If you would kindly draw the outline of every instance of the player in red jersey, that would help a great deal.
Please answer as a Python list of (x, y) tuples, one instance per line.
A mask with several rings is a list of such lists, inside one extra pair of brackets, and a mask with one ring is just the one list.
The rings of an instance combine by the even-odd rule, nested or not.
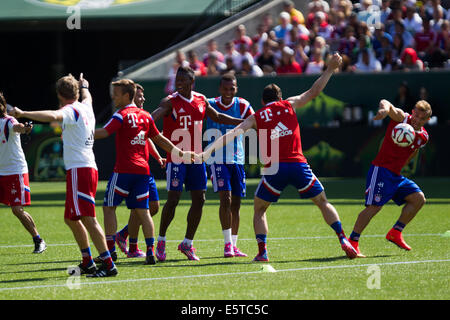
[(187, 154), (190, 162), (189, 152), (184, 152), (177, 148), (166, 138), (160, 134), (150, 114), (146, 111), (136, 106), (133, 102), (136, 92), (136, 87), (133, 81), (128, 79), (123, 79), (112, 83), (113, 89), (112, 97), (114, 104), (118, 110), (104, 127), (95, 131), (95, 139), (105, 138), (116, 132), (116, 161), (113, 173), (108, 183), (103, 206), (105, 230), (107, 243), (113, 257), (117, 258), (115, 251), (115, 237), (117, 229), (116, 208), (125, 198), (128, 209), (133, 209), (133, 213), (137, 214), (141, 223), (147, 246), (146, 264), (155, 264), (154, 253), (154, 224), (149, 212), (149, 188), (150, 170), (148, 162), (149, 158), (149, 150), (146, 139), (150, 139), (170, 154), (173, 150), (175, 155), (183, 157)]
[[(194, 82), (194, 71), (188, 67), (180, 67), (177, 72), (175, 83), (177, 92), (164, 98), (158, 108), (151, 114), (156, 122), (163, 117), (163, 134), (183, 150), (193, 151), (197, 153), (202, 152), (202, 131), (203, 121), (207, 115), (212, 121), (234, 125), (240, 124), (243, 120), (220, 113), (211, 107), (205, 96), (192, 90)], [(168, 155), (167, 160), (167, 182), (168, 198), (162, 211), (156, 254), (158, 260), (162, 261), (166, 259), (165, 245), (166, 239), (166, 232), (174, 216), (183, 188), (183, 183), (186, 187), (186, 191), (190, 191), (192, 202), (187, 218), (187, 227), (184, 240), (177, 248), (190, 260), (199, 260), (192, 245), (195, 233), (200, 222), (204, 203), (207, 183), (206, 168), (205, 163), (187, 163)]]
[[(428, 134), (423, 126), (430, 118), (432, 113), (431, 106), (425, 100), (421, 100), (416, 103), (411, 115), (398, 108), (394, 107), (388, 100), (380, 100), (379, 109), (373, 120), (381, 120), (388, 116), (391, 118), (381, 148), (373, 161), (366, 180), (366, 207), (359, 215), (355, 223), (353, 231), (350, 237), (350, 241), (358, 253), (358, 257), (364, 257), (359, 250), (358, 242), (362, 231), (366, 228), (370, 221), (382, 208), (385, 203), (392, 199), (398, 205), (403, 205), (400, 217), (388, 233), (385, 238), (403, 249), (410, 251), (411, 247), (404, 241), (402, 234), (403, 229), (415, 216), (425, 203), (425, 196), (416, 183), (400, 174), (402, 168), (417, 155), (418, 151), (425, 146), (429, 138)], [(415, 138), (412, 144), (406, 148), (396, 145), (390, 137), (393, 128), (401, 122), (410, 124), (415, 129)]]
[(267, 241), (268, 226), (266, 216), (266, 211), (272, 203), (277, 201), (285, 187), (290, 184), (297, 188), (301, 198), (309, 198), (318, 206), (327, 224), (331, 226), (338, 236), (342, 248), (349, 258), (356, 258), (356, 253), (345, 236), (337, 211), (328, 201), (323, 188), (320, 182), (311, 170), (302, 152), (300, 130), (295, 109), (303, 107), (323, 90), (336, 68), (340, 66), (342, 59), (338, 54), (334, 54), (330, 60), (327, 68), (321, 76), (310, 89), (300, 95), (291, 97), (286, 100), (282, 99), (281, 89), (274, 84), (267, 85), (263, 92), (262, 101), (265, 106), (249, 117), (240, 125), (218, 139), (201, 155), (206, 161), (214, 150), (221, 148), (225, 144), (249, 129), (257, 129), (260, 148), (266, 148), (267, 160), (260, 156), (260, 158), (265, 165), (264, 173), (255, 194), (254, 203), (254, 228), (259, 250), (258, 254), (253, 261), (268, 261), (266, 240)]

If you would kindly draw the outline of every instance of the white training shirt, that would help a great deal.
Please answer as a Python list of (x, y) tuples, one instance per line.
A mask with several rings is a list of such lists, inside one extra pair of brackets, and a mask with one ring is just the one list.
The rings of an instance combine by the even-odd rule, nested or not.
[(68, 104), (59, 110), (63, 116), (62, 129), (63, 149), (63, 153), (65, 168), (67, 170), (74, 168), (90, 167), (91, 168), (97, 169), (95, 158), (93, 151), (95, 124), (95, 117), (93, 111), (92, 106), (77, 101), (72, 104)]
[(15, 132), (12, 127), (19, 122), (13, 117), (7, 116), (0, 119), (0, 175), (11, 175), (28, 173), (28, 168), (24, 153), (21, 146), (20, 133)]

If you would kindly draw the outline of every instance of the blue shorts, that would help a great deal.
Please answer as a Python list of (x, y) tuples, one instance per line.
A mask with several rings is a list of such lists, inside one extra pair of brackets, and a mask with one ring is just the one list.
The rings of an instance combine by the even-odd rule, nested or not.
[(159, 198), (155, 182), (153, 176), (136, 174), (116, 173), (114, 171), (108, 182), (104, 199), (104, 206), (119, 206), (125, 197), (127, 208), (132, 209), (138, 208), (141, 209), (149, 209), (149, 201), (158, 201)]
[(405, 197), (413, 193), (422, 192), (418, 185), (411, 180), (401, 175), (396, 174), (385, 168), (371, 165), (366, 179), (365, 206), (373, 205), (382, 206), (392, 199), (397, 205), (401, 205), (405, 203)]
[(244, 165), (240, 164), (211, 164), (210, 167), (211, 171), (212, 181), (214, 192), (223, 191), (231, 191), (233, 195), (240, 197), (245, 197), (246, 191), (246, 187)]
[(183, 163), (177, 164), (170, 162), (167, 165), (166, 173), (167, 179), (167, 191), (183, 191), (183, 183), (185, 186), (186, 191), (201, 190), (207, 190), (207, 180), (206, 167), (205, 163), (199, 164), (185, 164)]
[(278, 173), (271, 175), (263, 175), (254, 195), (263, 200), (270, 202), (277, 202), (282, 192), (287, 185), (293, 185), (298, 190), (300, 198), (312, 198), (324, 191), (323, 186), (314, 174), (307, 163), (279, 163)]

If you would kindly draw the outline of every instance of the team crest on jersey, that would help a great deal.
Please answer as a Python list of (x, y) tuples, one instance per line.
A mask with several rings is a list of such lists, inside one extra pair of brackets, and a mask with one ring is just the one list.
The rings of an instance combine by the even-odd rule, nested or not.
[(381, 196), (380, 194), (376, 194), (374, 197), (375, 202), (380, 202), (382, 197)]
[(178, 187), (179, 183), (179, 180), (175, 178), (171, 180), (173, 181), (171, 182), (173, 187)]
[(113, 7), (113, 6), (126, 5), (146, 1), (148, 2), (150, 0), (26, 0), (29, 2), (33, 3), (37, 5), (49, 6), (60, 7), (65, 7), (78, 6), (82, 9), (97, 9)]
[(224, 185), (224, 179), (218, 179), (218, 181), (217, 182), (219, 187), (223, 187)]

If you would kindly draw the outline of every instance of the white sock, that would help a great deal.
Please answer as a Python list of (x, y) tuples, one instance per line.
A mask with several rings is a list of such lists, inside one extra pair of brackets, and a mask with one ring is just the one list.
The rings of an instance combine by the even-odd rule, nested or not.
[(232, 235), (232, 240), (233, 246), (237, 246), (237, 243), (238, 235)]
[(162, 236), (158, 235), (157, 241), (166, 241), (166, 236)]
[(222, 230), (224, 238), (225, 245), (226, 243), (230, 243), (232, 242), (231, 229), (230, 227), (230, 229)]
[(186, 238), (184, 238), (183, 243), (187, 244), (188, 246), (192, 246), (193, 242), (193, 240)]

